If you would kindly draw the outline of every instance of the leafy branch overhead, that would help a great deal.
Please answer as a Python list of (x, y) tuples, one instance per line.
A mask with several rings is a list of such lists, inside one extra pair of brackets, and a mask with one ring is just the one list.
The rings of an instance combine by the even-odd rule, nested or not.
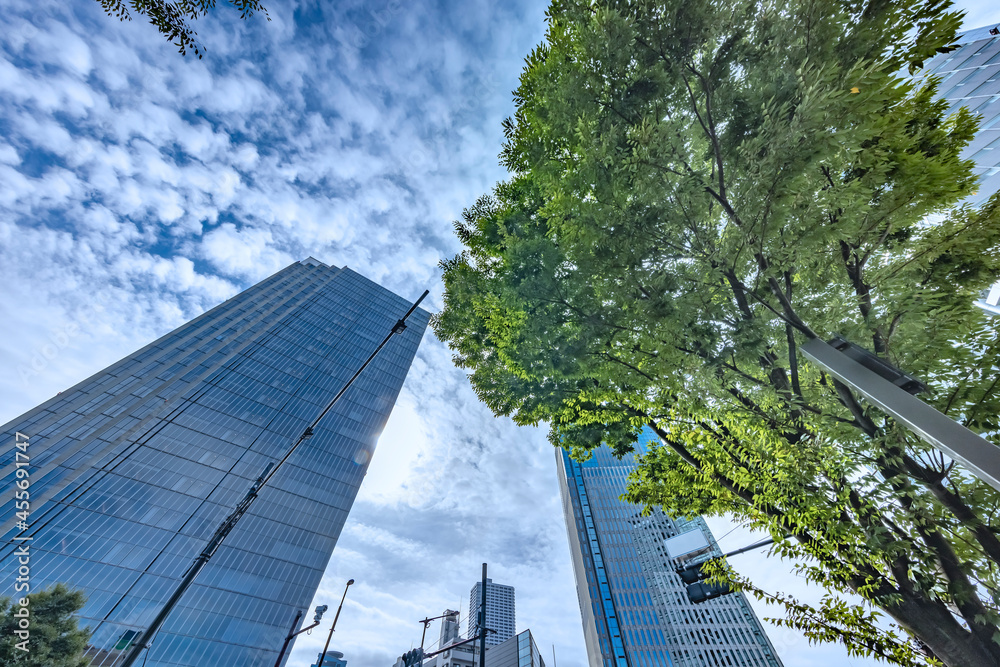
[[(991, 591), (1000, 591), (999, 496), (803, 358), (797, 350), (805, 340), (841, 335), (924, 380), (931, 389), (922, 399), (997, 443), (1000, 338), (972, 300), (1000, 275), (1000, 196), (976, 210), (959, 204), (977, 186), (971, 163), (960, 156), (977, 129), (977, 118), (936, 98), (938, 79), (921, 75), (919, 67), (953, 46), (961, 17), (946, 0), (861, 2), (675, 0), (620, 2), (558, 0), (550, 7), (547, 39), (527, 57), (501, 157), (511, 176), (468, 209), (456, 228), (464, 253), (443, 263), (447, 304), (433, 324), (489, 408), (522, 424), (549, 423), (552, 441), (581, 455), (604, 442), (621, 455), (630, 452), (641, 430), (652, 430), (661, 442), (640, 459), (628, 498), (679, 515), (726, 513), (771, 533), (810, 579), (827, 587), (832, 596), (808, 613), (788, 602), (788, 619), (855, 619), (853, 631), (816, 633), (815, 639), (843, 641), (853, 652), (880, 645), (897, 664), (1000, 665), (1000, 611)], [(870, 624), (883, 613), (896, 624), (895, 635)], [(870, 612), (842, 606), (847, 593), (859, 596)]]
[[(197, 34), (189, 23), (208, 14), (216, 5), (216, 0), (180, 0), (174, 3), (163, 0), (97, 0), (108, 15), (117, 18), (121, 21), (131, 21), (133, 13), (146, 17), (156, 29), (178, 48), (181, 55), (186, 55), (190, 49), (200, 60), (204, 54), (204, 47), (199, 44), (196, 38)], [(256, 13), (261, 13), (270, 21), (267, 11), (258, 0), (228, 0), (228, 4), (239, 10), (242, 21), (248, 19)]]

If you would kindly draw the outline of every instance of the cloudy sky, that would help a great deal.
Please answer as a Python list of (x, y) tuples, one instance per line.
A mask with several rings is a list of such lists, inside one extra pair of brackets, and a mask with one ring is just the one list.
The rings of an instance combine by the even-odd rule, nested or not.
[[(0, 422), (5, 422), (280, 268), (307, 255), (352, 268), (408, 298), (430, 288), (429, 309), (440, 307), (439, 260), (459, 251), (450, 222), (504, 174), (497, 162), (501, 120), (513, 111), (511, 96), (526, 53), (543, 37), (545, 3), (537, 0), (402, 3), (398, 0), (309, 3), (266, 1), (271, 21), (258, 16), (244, 25), (225, 7), (197, 26), (206, 58), (183, 58), (147, 24), (114, 22), (89, 0), (5, 0), (0, 23), (0, 358)], [(467, 611), (469, 590), (487, 561), (493, 580), (516, 587), (518, 629), (531, 628), (548, 661), (554, 648), (559, 667), (584, 667), (586, 660), (552, 453), (541, 431), (516, 428), (481, 407), (445, 347), (427, 333), (315, 601), (335, 608), (346, 579), (355, 578), (331, 647), (344, 652), (352, 667), (387, 667), (421, 637), (419, 619), (451, 607)], [(772, 627), (771, 637), (787, 667), (873, 664)], [(790, 576), (787, 563), (745, 555), (733, 563), (766, 587), (819, 597)], [(308, 666), (325, 638), (325, 630), (299, 639), (289, 665)], [(1000, 20), (985, 1), (964, 0), (969, 28)], [(725, 549), (744, 545), (750, 536), (719, 518), (711, 522)]]

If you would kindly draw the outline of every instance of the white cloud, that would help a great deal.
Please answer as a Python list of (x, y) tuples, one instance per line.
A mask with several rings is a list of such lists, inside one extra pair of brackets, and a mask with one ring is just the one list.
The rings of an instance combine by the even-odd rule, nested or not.
[[(510, 96), (525, 54), (542, 38), (544, 1), (456, 3), (448, 11), (401, 2), (267, 3), (272, 22), (258, 17), (244, 26), (223, 6), (197, 29), (209, 51), (204, 59), (182, 58), (143, 20), (119, 25), (95, 3), (8, 0), (0, 33), (0, 219), (0, 315), (8, 325), (0, 342), (0, 361), (15, 372), (0, 387), (6, 417), (14, 416), (295, 260), (309, 255), (357, 270), (409, 299), (431, 287), (430, 306), (440, 305), (439, 260), (458, 251), (450, 223), (499, 177), (500, 120), (513, 111)], [(386, 667), (420, 635), (417, 619), (459, 605), (487, 560), (497, 580), (517, 586), (519, 627), (532, 627), (542, 647), (555, 642), (561, 667), (585, 665), (579, 615), (556, 485), (553, 455), (541, 432), (496, 419), (479, 403), (443, 345), (428, 333), (375, 457), (316, 601), (333, 603), (347, 578), (356, 577), (334, 642), (355, 667)], [(799, 642), (781, 654), (788, 667), (816, 664), (817, 650)], [(294, 653), (298, 665), (318, 652), (319, 633), (300, 639)], [(987, 17), (993, 6), (978, 3), (973, 16)]]

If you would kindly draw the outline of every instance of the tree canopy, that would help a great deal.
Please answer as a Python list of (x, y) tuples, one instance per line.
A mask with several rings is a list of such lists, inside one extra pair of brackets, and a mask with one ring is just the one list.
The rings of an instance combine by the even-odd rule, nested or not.
[[(87, 667), (91, 661), (82, 656), (90, 636), (89, 631), (79, 629), (74, 615), (85, 603), (84, 595), (79, 591), (71, 591), (63, 584), (56, 584), (50, 588), (28, 595), (29, 639), (23, 640), (15, 631), (20, 627), (19, 622), (23, 617), (16, 614), (25, 607), (0, 597), (0, 664), (23, 667)], [(18, 644), (26, 641), (28, 651), (18, 648)]]
[[(841, 335), (927, 382), (924, 401), (997, 443), (999, 342), (996, 328), (972, 302), (1000, 273), (1000, 197), (975, 210), (959, 202), (977, 188), (971, 162), (959, 156), (977, 129), (977, 118), (936, 99), (937, 79), (919, 74), (924, 63), (952, 46), (961, 18), (948, 1), (710, 0), (602, 1), (556, 0), (549, 9), (547, 38), (526, 59), (500, 159), (512, 176), (470, 207), (456, 226), (464, 253), (443, 262), (446, 306), (433, 323), (487, 406), (523, 425), (549, 423), (552, 442), (582, 455), (603, 442), (625, 455), (645, 427), (663, 442), (640, 458), (628, 499), (678, 515), (727, 513), (776, 537), (778, 553), (797, 559), (801, 573), (832, 591), (816, 608), (737, 580), (737, 584), (786, 604), (788, 623), (818, 641), (841, 640), (850, 650), (903, 664), (990, 665), (1000, 664), (998, 494), (803, 358), (798, 349), (805, 340)], [(886, 613), (903, 632), (880, 630), (869, 604)], [(854, 606), (838, 593), (860, 594), (866, 604)]]
[[(178, 48), (180, 55), (186, 55), (190, 49), (199, 59), (203, 57), (204, 49), (196, 39), (197, 35), (190, 23), (208, 14), (216, 5), (216, 0), (179, 0), (172, 2), (165, 0), (97, 0), (108, 15), (117, 18), (121, 21), (131, 21), (133, 12), (146, 18), (163, 35)], [(228, 3), (240, 12), (240, 19), (247, 20), (256, 13), (262, 13), (269, 20), (266, 8), (257, 0), (228, 0)]]

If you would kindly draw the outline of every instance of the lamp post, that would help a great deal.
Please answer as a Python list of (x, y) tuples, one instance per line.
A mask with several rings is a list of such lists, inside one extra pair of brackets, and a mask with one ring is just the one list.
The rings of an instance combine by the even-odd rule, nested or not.
[(337, 611), (322, 653), (319, 660), (317, 667), (323, 667), (324, 660), (334, 631), (345, 599), (348, 588), (354, 583), (354, 579), (349, 579), (345, 587), (344, 593), (340, 604), (338, 607)]
[(890, 415), (926, 442), (962, 464), (975, 476), (995, 489), (1000, 491), (1000, 450), (993, 443), (953, 420), (911, 394), (905, 387), (916, 381), (863, 349), (836, 338), (829, 344), (816, 337), (801, 346), (801, 351), (839, 381), (857, 391), (874, 405)]
[(302, 614), (301, 610), (297, 612), (291, 629), (289, 633), (286, 637), (274, 667), (280, 667), (281, 663), (290, 641), (296, 636), (312, 629), (319, 625), (323, 615), (328, 609), (328, 605), (316, 606), (314, 621), (312, 625), (303, 628), (296, 632), (295, 629)]

